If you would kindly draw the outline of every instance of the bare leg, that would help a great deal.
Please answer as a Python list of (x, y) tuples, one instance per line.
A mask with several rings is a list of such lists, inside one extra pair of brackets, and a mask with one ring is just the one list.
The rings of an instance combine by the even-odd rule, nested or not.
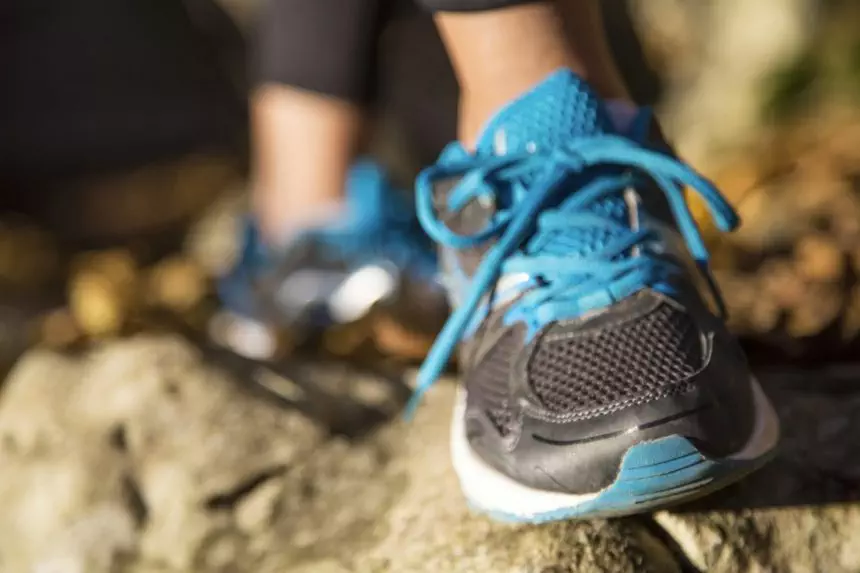
[(460, 139), (466, 146), (472, 146), (481, 127), (500, 107), (531, 88), (560, 67), (570, 69), (591, 83), (604, 98), (629, 100), (629, 94), (615, 66), (605, 38), (599, 6), (594, 0), (565, 0), (532, 3), (482, 12), (438, 12), (436, 20), (461, 85), (460, 122)]
[(460, 122), (459, 137), (465, 145), (472, 146), (482, 126), (501, 106), (529, 89), (555, 70), (564, 66), (585, 77), (586, 73), (584, 62), (574, 51), (566, 38), (565, 27), (559, 12), (553, 3), (534, 3), (483, 12), (467, 13), (440, 12), (436, 14), (436, 20), (460, 84)]
[(371, 98), (376, 52), (376, 39), (382, 15), (379, 0), (277, 0), (266, 2), (260, 22), (256, 64), (260, 83), (252, 96), (251, 105), (254, 152), (254, 211), (266, 241), (273, 244), (284, 241), (284, 234), (333, 218), (341, 207), (347, 173), (359, 145), (363, 127), (363, 112)]
[(253, 193), (253, 208), (266, 241), (274, 244), (284, 239), (279, 235), (291, 227), (304, 227), (331, 217), (341, 207), (346, 175), (359, 145), (363, 122), (362, 113), (358, 107), (344, 101), (291, 87), (271, 84), (259, 87), (252, 99), (255, 179)]
[(602, 14), (598, 0), (559, 0), (558, 4), (564, 23), (567, 38), (575, 53), (579, 54), (587, 71), (588, 80), (603, 98), (607, 99), (633, 102), (614, 60), (606, 37)]

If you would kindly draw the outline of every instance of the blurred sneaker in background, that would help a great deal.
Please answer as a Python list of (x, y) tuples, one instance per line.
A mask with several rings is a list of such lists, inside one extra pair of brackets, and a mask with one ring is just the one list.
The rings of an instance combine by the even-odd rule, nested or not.
[(291, 232), (277, 251), (263, 244), (257, 227), (250, 218), (244, 224), (240, 256), (236, 266), (219, 282), (218, 291), (222, 302), (233, 315), (229, 346), (242, 354), (257, 358), (265, 358), (274, 353), (274, 331), (286, 329), (301, 336), (313, 336), (333, 327), (356, 323), (369, 315), (373, 309), (385, 308), (394, 320), (409, 330), (434, 332), (448, 312), (444, 291), (436, 282), (437, 262), (433, 244), (421, 229), (407, 194), (392, 187), (382, 169), (372, 161), (360, 161), (353, 166), (348, 177), (343, 208), (329, 222)]

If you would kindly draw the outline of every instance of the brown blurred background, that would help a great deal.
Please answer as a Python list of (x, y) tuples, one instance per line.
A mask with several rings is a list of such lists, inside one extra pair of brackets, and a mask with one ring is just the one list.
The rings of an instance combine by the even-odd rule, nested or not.
[[(143, 330), (188, 327), (203, 331), (215, 306), (210, 287), (212, 278), (228, 264), (233, 246), (233, 221), (241, 209), (248, 162), (246, 103), (249, 51), (259, 0), (78, 0), (20, 0), (0, 5), (0, 328), (0, 359), (5, 365), (32, 343), (64, 347)], [(681, 152), (720, 184), (746, 220), (740, 233), (718, 239), (700, 216), (712, 239), (719, 278), (733, 313), (733, 325), (752, 350), (753, 360), (818, 364), (855, 357), (860, 346), (860, 165), (860, 6), (850, 0), (720, 0), (607, 0), (604, 4), (614, 48), (637, 97), (654, 106)], [(455, 134), (456, 86), (431, 20), (405, 4), (385, 30), (379, 44), (378, 134), (372, 149), (408, 185), (409, 178)]]

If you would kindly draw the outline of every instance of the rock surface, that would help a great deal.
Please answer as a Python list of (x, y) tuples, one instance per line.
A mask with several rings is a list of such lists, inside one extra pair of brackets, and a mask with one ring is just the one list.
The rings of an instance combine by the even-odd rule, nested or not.
[[(860, 570), (860, 446), (854, 438), (860, 430), (860, 394), (839, 386), (806, 387), (804, 378), (765, 380), (787, 424), (783, 451), (768, 468), (725, 492), (673, 511), (627, 519), (532, 526), (499, 525), (470, 512), (461, 498), (448, 458), (448, 430), (454, 385), (442, 382), (426, 399), (414, 423), (391, 422), (358, 438), (360, 425), (344, 426), (346, 435), (332, 436), (322, 412), (349, 412), (330, 405), (317, 409), (296, 406), (309, 389), (298, 379), (265, 382), (280, 398), (253, 390), (250, 374), (174, 336), (142, 336), (106, 344), (76, 357), (37, 349), (24, 357), (7, 379), (0, 395), (0, 505), (0, 572), (92, 573), (126, 571), (134, 573), (283, 572), (499, 573), (612, 572), (852, 572)], [(329, 368), (306, 366), (302, 372), (326, 391), (354, 399), (374, 395), (374, 404), (402, 401), (404, 387), (345, 369), (334, 383)]]
[(827, 386), (824, 378), (814, 379), (780, 374), (763, 378), (783, 421), (783, 438), (779, 456), (761, 471), (727, 490), (675, 511), (655, 514), (655, 521), (675, 540), (697, 570), (716, 573), (744, 571), (759, 572), (852, 572), (860, 570), (860, 447), (856, 439), (860, 428), (860, 397), (855, 381)]
[(244, 394), (225, 374), (201, 363), (195, 350), (175, 337), (142, 338), (112, 343), (76, 358), (37, 350), (25, 356), (10, 375), (0, 400), (0, 461), (4, 470), (0, 479), (0, 565), (5, 573), (32, 571), (86, 572), (112, 571), (121, 556), (148, 561), (179, 571), (197, 570), (195, 562), (215, 545), (222, 532), (234, 528), (225, 508), (245, 492), (308, 455), (323, 437), (323, 430), (302, 416), (271, 405)]

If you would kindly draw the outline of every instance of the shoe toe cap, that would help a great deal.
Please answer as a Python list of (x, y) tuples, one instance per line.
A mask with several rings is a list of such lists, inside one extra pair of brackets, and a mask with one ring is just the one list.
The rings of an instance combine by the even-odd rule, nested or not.
[(718, 322), (704, 325), (684, 309), (659, 298), (650, 298), (644, 307), (595, 324), (551, 328), (520, 355), (519, 368), (512, 368), (511, 392), (508, 416), (510, 431), (499, 434), (486, 413), (473, 408), (465, 423), (472, 448), (493, 466), (522, 483), (541, 489), (574, 493), (593, 493), (613, 483), (625, 453), (636, 444), (678, 434), (690, 440), (704, 454), (719, 458), (739, 451), (749, 436), (755, 416), (750, 373), (736, 342)]

